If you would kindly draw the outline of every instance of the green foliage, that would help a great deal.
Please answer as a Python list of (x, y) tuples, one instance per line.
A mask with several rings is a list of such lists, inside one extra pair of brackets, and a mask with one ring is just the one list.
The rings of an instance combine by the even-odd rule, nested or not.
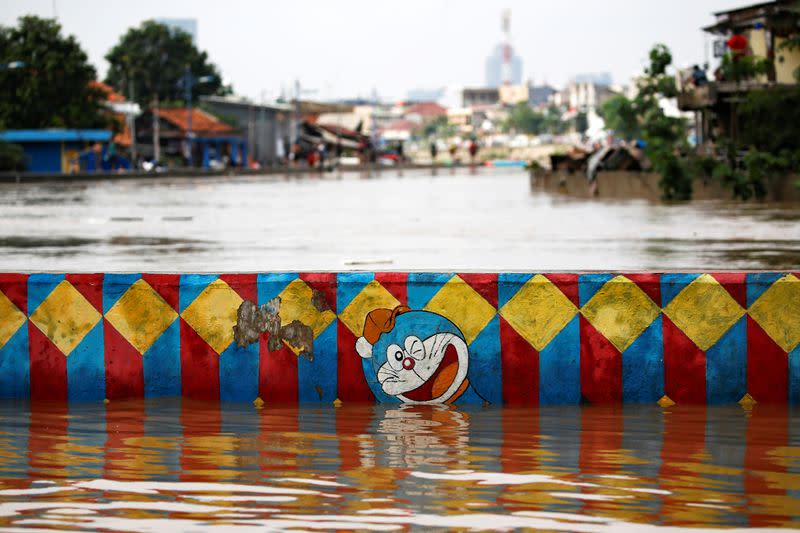
[(632, 104), (632, 108), (635, 112), (640, 133), (646, 144), (645, 151), (652, 163), (653, 169), (661, 175), (660, 186), (663, 198), (667, 200), (687, 200), (691, 198), (692, 189), (691, 176), (684, 162), (678, 158), (677, 153), (685, 147), (686, 123), (682, 118), (667, 116), (661, 108), (659, 101), (663, 98), (674, 97), (677, 93), (674, 77), (667, 74), (667, 69), (671, 63), (672, 57), (668, 48), (662, 44), (657, 44), (651, 49), (649, 56), (651, 65), (645, 71), (646, 75), (638, 81), (638, 93)]
[(25, 155), (23, 150), (20, 146), (3, 141), (0, 141), (0, 171), (20, 171), (25, 170)]
[(743, 146), (754, 146), (760, 150), (772, 153), (778, 153), (784, 150), (800, 150), (800, 87), (793, 87), (774, 88), (767, 90), (749, 91), (744, 102), (739, 105), (737, 111), (740, 128), (739, 136)]
[[(536, 135), (546, 133), (557, 135), (568, 131), (570, 124), (561, 120), (562, 112), (558, 107), (552, 106), (543, 112), (533, 109), (526, 103), (520, 102), (512, 108), (502, 126), (503, 131), (532, 134)], [(575, 129), (580, 132), (585, 131), (587, 126), (587, 121), (585, 113), (579, 113), (574, 120)]]
[(515, 131), (519, 133), (538, 134), (543, 133), (547, 119), (545, 115), (534, 110), (526, 102), (520, 102), (513, 107), (503, 125), (504, 131)]
[(754, 56), (736, 56), (729, 52), (723, 56), (720, 68), (723, 79), (738, 82), (752, 80), (761, 75), (767, 75), (773, 67), (772, 63), (766, 58)]
[(690, 155), (687, 160), (686, 165), (690, 175), (706, 178), (712, 177), (714, 173), (714, 170), (718, 164), (718, 160), (713, 157), (697, 155)]
[(613, 130), (618, 136), (627, 140), (639, 138), (641, 135), (641, 131), (636, 109), (633, 101), (622, 95), (617, 95), (610, 98), (601, 106), (600, 113), (604, 120), (607, 128)]
[(64, 128), (105, 128), (110, 124), (102, 106), (103, 95), (88, 84), (96, 78), (96, 72), (74, 36), (64, 37), (61, 33), (61, 26), (54, 20), (30, 16), (20, 17), (16, 27), (0, 27), (0, 63), (6, 64), (13, 61), (23, 61), (25, 66), (14, 69), (0, 69), (0, 127), (10, 129), (59, 127)]
[(800, 170), (800, 153), (796, 152), (785, 151), (777, 155), (762, 151), (752, 147), (738, 160), (734, 143), (728, 143), (728, 156), (726, 161), (718, 163), (712, 173), (713, 177), (721, 179), (724, 185), (732, 189), (734, 197), (744, 200), (752, 198), (763, 198), (767, 192), (766, 183), (769, 179), (782, 176), (792, 171)]
[(441, 115), (431, 120), (424, 125), (421, 132), (423, 137), (438, 137), (445, 138), (453, 136), (457, 133), (457, 129), (454, 125), (450, 124), (446, 115)]
[(677, 155), (668, 151), (662, 150), (651, 155), (653, 165), (659, 172), (661, 176), (659, 183), (662, 193), (662, 199), (671, 201), (691, 199), (692, 193), (692, 180), (687, 169), (684, 161), (680, 159)]
[(650, 66), (645, 71), (646, 74), (652, 77), (664, 75), (668, 66), (672, 63), (672, 57), (671, 52), (667, 46), (663, 44), (655, 44), (649, 53)]
[(184, 100), (183, 80), (187, 64), (194, 78), (198, 79), (205, 76), (212, 77), (209, 81), (193, 84), (192, 95), (195, 100), (200, 95), (206, 95), (229, 92), (230, 88), (223, 87), (221, 77), (216, 66), (210, 62), (206, 52), (198, 50), (193, 43), (190, 35), (182, 31), (151, 21), (146, 21), (136, 28), (130, 28), (107, 54), (106, 59), (110, 65), (106, 79), (117, 91), (130, 96), (130, 85), (132, 85), (135, 101), (148, 108), (156, 94), (161, 101)]

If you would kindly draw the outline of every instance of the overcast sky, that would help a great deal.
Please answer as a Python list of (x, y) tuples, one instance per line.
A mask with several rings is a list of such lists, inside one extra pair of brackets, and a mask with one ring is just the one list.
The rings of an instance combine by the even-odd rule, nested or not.
[(641, 70), (650, 46), (659, 41), (671, 47), (676, 64), (681, 66), (704, 61), (706, 40), (699, 28), (714, 21), (712, 12), (748, 4), (741, 0), (605, 0), (601, 2), (594, 0), (459, 0), (307, 0), (301, 1), (225, 0), (0, 0), (0, 25), (11, 25), (24, 13), (50, 17), (55, 13), (66, 32), (77, 36), (102, 77), (107, 67), (104, 56), (126, 30), (147, 19), (164, 17), (195, 18), (198, 23), (198, 45), (206, 51), (238, 93), (258, 99), (263, 90), (267, 98), (274, 98), (297, 77), (304, 87), (317, 89), (316, 98), (367, 96), (375, 89), (385, 99), (403, 99), (409, 89), (483, 84), (485, 58), (501, 39), (501, 11), (510, 8), (512, 41), (517, 54), (523, 58), (523, 77), (560, 86), (577, 73), (609, 71), (616, 83), (623, 83)]

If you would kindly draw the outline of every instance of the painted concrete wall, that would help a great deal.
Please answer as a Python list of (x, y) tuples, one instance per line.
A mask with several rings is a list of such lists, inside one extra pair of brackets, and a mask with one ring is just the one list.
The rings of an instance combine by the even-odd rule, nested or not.
[(682, 403), (800, 403), (800, 273), (586, 273), (353, 273), (173, 274), (0, 274), (0, 397), (64, 401), (96, 401), (138, 397), (175, 396), (226, 401), (266, 403), (411, 402), (470, 404)]

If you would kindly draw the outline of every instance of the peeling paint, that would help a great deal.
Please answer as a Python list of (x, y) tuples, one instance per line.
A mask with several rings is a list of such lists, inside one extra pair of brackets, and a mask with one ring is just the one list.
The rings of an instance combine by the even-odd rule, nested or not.
[(315, 308), (320, 312), (333, 311), (331, 306), (323, 293), (313, 288), (312, 293), (312, 297), (311, 301)]
[(267, 332), (273, 335), (280, 331), (280, 318), (278, 314), (280, 306), (280, 298), (276, 297), (260, 307), (248, 300), (243, 301), (237, 311), (237, 321), (233, 328), (235, 341), (239, 347), (244, 347), (257, 342), (261, 333)]
[[(285, 325), (281, 325), (280, 311), (281, 297), (275, 297), (260, 307), (248, 300), (243, 301), (237, 312), (237, 322), (233, 327), (235, 341), (239, 347), (244, 347), (257, 342), (262, 333), (269, 333), (268, 346), (269, 351), (275, 351), (286, 345), (299, 356), (304, 357), (313, 362), (313, 329), (296, 319)], [(320, 305), (327, 305), (326, 300), (322, 296)], [(320, 300), (315, 293), (316, 305)]]

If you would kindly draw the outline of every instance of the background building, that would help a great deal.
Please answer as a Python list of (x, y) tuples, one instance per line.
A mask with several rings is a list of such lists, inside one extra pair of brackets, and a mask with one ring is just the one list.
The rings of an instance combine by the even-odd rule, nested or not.
[(200, 96), (201, 101), (206, 108), (219, 116), (236, 123), (238, 130), (242, 132), (249, 157), (263, 166), (267, 166), (276, 164), (287, 155), (288, 148), (287, 144), (292, 142), (296, 135), (292, 120), (294, 107), (288, 104), (257, 104), (245, 99), (236, 97), (208, 96)]
[[(504, 44), (497, 44), (491, 54), (486, 60), (486, 86), (496, 88), (501, 86), (504, 81), (503, 64)], [(523, 63), (521, 58), (516, 54), (511, 47), (511, 55), (510, 82), (513, 86), (522, 84), (522, 75)]]

